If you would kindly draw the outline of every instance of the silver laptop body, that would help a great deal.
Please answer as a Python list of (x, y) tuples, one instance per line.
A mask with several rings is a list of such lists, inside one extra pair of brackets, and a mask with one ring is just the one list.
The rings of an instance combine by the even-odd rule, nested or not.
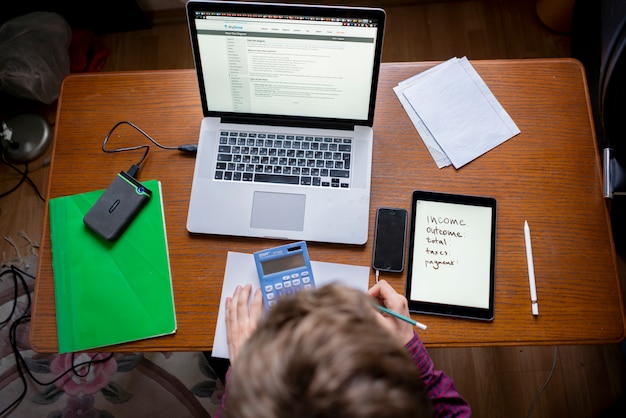
[(381, 55), (385, 15), (382, 9), (346, 7), (215, 1), (188, 1), (187, 14), (204, 116), (201, 126), (186, 229), (193, 233), (198, 233), (354, 244), (365, 244), (368, 234), (374, 108)]

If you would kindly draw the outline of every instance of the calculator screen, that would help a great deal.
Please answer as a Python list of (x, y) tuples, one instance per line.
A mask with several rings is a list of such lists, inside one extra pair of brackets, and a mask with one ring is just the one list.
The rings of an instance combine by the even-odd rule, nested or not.
[(303, 253), (298, 253), (280, 258), (261, 262), (264, 275), (268, 275), (291, 269), (303, 267), (305, 266), (305, 261)]

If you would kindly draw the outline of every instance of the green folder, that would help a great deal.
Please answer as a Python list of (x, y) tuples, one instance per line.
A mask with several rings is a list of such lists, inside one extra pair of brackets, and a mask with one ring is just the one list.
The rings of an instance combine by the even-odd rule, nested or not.
[(154, 193), (149, 201), (116, 242), (108, 242), (97, 236), (84, 225), (82, 218), (105, 190), (100, 190), (74, 195), (50, 199), (50, 232), (57, 318), (59, 353), (79, 351), (175, 333), (176, 321), (160, 182), (151, 180), (142, 183)]

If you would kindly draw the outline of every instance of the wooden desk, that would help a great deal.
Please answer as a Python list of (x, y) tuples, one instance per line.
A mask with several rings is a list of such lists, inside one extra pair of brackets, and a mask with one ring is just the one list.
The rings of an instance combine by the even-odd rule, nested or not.
[[(472, 63), (519, 127), (522, 133), (459, 170), (450, 167), (438, 169), (392, 90), (397, 83), (435, 64), (431, 63), (382, 64), (376, 117), (369, 242), (364, 247), (308, 243), (311, 259), (370, 266), (375, 211), (380, 205), (410, 209), (411, 192), (415, 189), (492, 196), (498, 200), (495, 320), (490, 323), (417, 315), (413, 316), (430, 327), (420, 335), (427, 345), (439, 347), (493, 345), (608, 343), (620, 341), (624, 336), (623, 305), (607, 208), (601, 196), (601, 172), (582, 65), (572, 59), (477, 61)], [(60, 97), (48, 194), (49, 198), (106, 187), (119, 170), (126, 170), (140, 154), (103, 154), (101, 142), (111, 127), (120, 120), (130, 120), (166, 145), (196, 143), (202, 116), (194, 70), (165, 71), (74, 75), (65, 80)], [(113, 347), (117, 351), (188, 351), (212, 349), (227, 250), (251, 252), (280, 242), (257, 239), (191, 235), (184, 229), (195, 159), (153, 147), (139, 178), (162, 180), (178, 325), (177, 334)], [(55, 352), (57, 348), (53, 279), (46, 207), (31, 329), (31, 346), (39, 352)], [(523, 229), (524, 219), (531, 224), (540, 315), (536, 318), (531, 315)], [(111, 141), (110, 147), (144, 143), (144, 139), (130, 128), (119, 127)], [(405, 275), (381, 274), (400, 291), (404, 291)]]

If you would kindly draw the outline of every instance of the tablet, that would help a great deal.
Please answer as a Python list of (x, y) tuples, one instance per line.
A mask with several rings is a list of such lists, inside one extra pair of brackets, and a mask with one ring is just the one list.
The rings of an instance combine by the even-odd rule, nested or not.
[(494, 316), (495, 245), (496, 231), (496, 200), (492, 198), (449, 194), (421, 191), (413, 191), (412, 205), (409, 258), (407, 273), (406, 295), (411, 312), (442, 315), (490, 321)]

